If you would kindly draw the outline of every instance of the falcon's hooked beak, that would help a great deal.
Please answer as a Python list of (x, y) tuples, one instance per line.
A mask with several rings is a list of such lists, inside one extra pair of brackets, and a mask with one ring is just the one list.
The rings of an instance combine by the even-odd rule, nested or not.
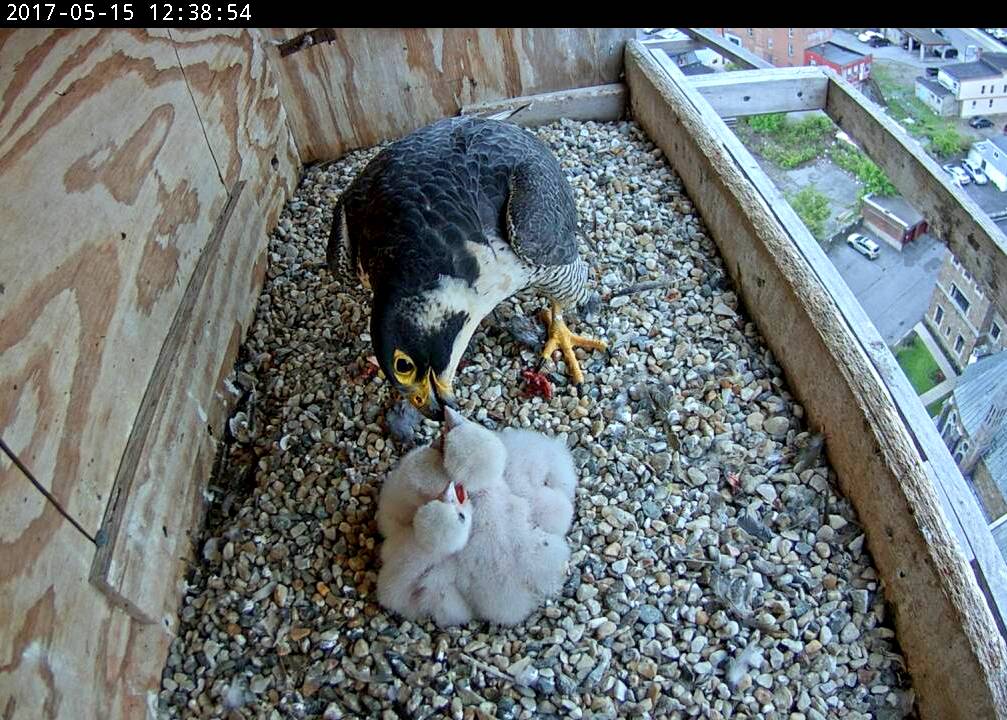
[(456, 402), (450, 381), (443, 381), (430, 369), (426, 376), (414, 383), (403, 388), (403, 392), (408, 398), (411, 404), (427, 418), (440, 422), (444, 421), (446, 407), (456, 407)]

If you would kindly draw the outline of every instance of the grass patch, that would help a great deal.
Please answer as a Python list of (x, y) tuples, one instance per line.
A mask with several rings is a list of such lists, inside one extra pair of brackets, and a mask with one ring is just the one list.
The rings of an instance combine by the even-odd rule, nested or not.
[(819, 115), (811, 115), (799, 121), (791, 121), (782, 113), (751, 116), (738, 126), (762, 155), (783, 169), (794, 169), (824, 154), (834, 131), (834, 126), (829, 118)]
[(872, 69), (872, 77), (894, 119), (901, 123), (905, 118), (911, 118), (913, 122), (905, 125), (908, 132), (914, 136), (926, 138), (928, 151), (937, 158), (945, 158), (967, 150), (971, 143), (971, 139), (960, 134), (957, 129), (954, 120), (940, 117), (915, 96), (915, 87), (906, 85), (896, 79), (895, 74), (882, 63), (875, 63)]
[(828, 197), (809, 185), (797, 193), (788, 196), (787, 200), (815, 238), (820, 241), (824, 239), (826, 223), (831, 213)]
[(931, 418), (937, 418), (940, 414), (947, 400), (947, 396), (928, 405), (926, 409)]
[(863, 184), (860, 195), (861, 200), (867, 194), (872, 193), (883, 196), (892, 196), (896, 194), (897, 190), (884, 173), (867, 155), (845, 143), (836, 143), (829, 151), (830, 158), (835, 164), (856, 176)]
[(943, 374), (936, 362), (918, 335), (914, 333), (911, 341), (901, 344), (896, 350), (895, 354), (897, 361), (910, 381), (917, 394), (921, 395), (937, 385), (945, 379)]

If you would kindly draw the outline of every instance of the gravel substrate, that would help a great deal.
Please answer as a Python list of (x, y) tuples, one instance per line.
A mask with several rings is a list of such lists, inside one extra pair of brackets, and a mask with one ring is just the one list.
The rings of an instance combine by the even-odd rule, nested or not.
[[(390, 435), (384, 418), (392, 403), (387, 385), (372, 373), (368, 297), (360, 287), (341, 287), (323, 266), (333, 201), (375, 151), (359, 152), (309, 171), (271, 238), (268, 277), (233, 380), (243, 398), (213, 482), (207, 524), (181, 609), (181, 625), (164, 670), (159, 706), (163, 717), (365, 718), (564, 718), (597, 717), (852, 719), (911, 717), (913, 696), (856, 514), (836, 490), (835, 478), (755, 327), (742, 314), (716, 249), (675, 174), (636, 125), (562, 122), (537, 131), (559, 156), (574, 185), (586, 238), (582, 248), (604, 301), (597, 316), (571, 321), (573, 331), (604, 337), (612, 352), (582, 354), (586, 380), (579, 393), (554, 366), (555, 397), (526, 399), (520, 371), (537, 364), (537, 352), (521, 342), (520, 317), (535, 318), (544, 301), (530, 294), (508, 302), (477, 331), (455, 386), (464, 410), (490, 427), (527, 426), (567, 439), (582, 473), (570, 541), (572, 560), (564, 592), (516, 629), (477, 624), (447, 631), (403, 621), (375, 604), (380, 542), (373, 516), (382, 477), (410, 445)], [(616, 291), (648, 281), (664, 281), (658, 288), (620, 295)], [(432, 438), (434, 424), (425, 423), (415, 441)]]

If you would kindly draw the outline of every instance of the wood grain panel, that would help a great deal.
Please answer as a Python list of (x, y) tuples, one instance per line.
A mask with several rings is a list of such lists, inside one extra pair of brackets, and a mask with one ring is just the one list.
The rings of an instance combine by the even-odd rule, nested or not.
[[(81, 536), (65, 522), (40, 542), (41, 550), (30, 567), (23, 571), (18, 582), (0, 587), (0, 614), (4, 619), (0, 640), (0, 716), (7, 720), (63, 719), (68, 720), (131, 720), (152, 716), (147, 709), (155, 706), (161, 670), (171, 637), (162, 625), (139, 623), (112, 606), (88, 581), (89, 555), (81, 545)], [(1, 572), (8, 557), (0, 554)]]
[[(201, 127), (169, 38), (144, 32), (22, 31), (0, 37), (0, 216), (4, 217), (0, 255), (4, 286), (0, 301), (0, 431), (8, 444), (85, 528), (96, 531), (142, 394), (188, 277), (227, 195), (205, 148)], [(31, 564), (40, 546), (35, 540), (61, 521), (54, 510), (47, 508), (21, 518), (22, 536), (5, 540), (0, 549), (22, 568)], [(9, 504), (5, 489), (25, 482), (7, 470), (0, 481), (0, 505)]]
[(626, 39), (635, 36), (635, 30), (622, 28), (594, 29), (421, 29), (335, 29), (335, 39), (281, 57), (277, 44), (301, 34), (305, 29), (272, 29), (263, 31), (271, 42), (267, 45), (302, 162), (335, 159), (350, 150), (396, 138), (437, 119), (458, 114), (461, 106), (519, 96), (618, 82), (622, 67), (622, 48)]
[(268, 59), (262, 35), (256, 30), (172, 30), (171, 35), (221, 177), (229, 189), (242, 180), (249, 184), (248, 190), (265, 213), (265, 227), (273, 227), (285, 201), (299, 180), (300, 162), (282, 103), (274, 70)]
[(256, 295), (263, 279), (267, 238), (261, 210), (248, 186), (239, 185), (195, 272), (177, 321), (161, 353), (166, 362), (164, 376), (156, 379), (143, 403), (151, 412), (142, 419), (146, 426), (128, 466), (123, 468), (122, 497), (116, 497), (106, 520), (110, 542), (97, 553), (91, 578), (110, 592), (133, 617), (175, 628), (176, 584), (183, 570), (180, 559), (192, 556), (190, 533), (198, 533), (203, 503), (202, 493), (209, 478), (226, 417), (237, 398), (226, 390), (225, 380), (232, 370), (237, 350), (254, 313)]

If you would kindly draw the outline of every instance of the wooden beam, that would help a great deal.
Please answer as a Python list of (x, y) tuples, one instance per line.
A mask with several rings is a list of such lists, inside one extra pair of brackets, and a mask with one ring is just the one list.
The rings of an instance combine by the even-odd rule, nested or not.
[[(821, 276), (828, 262), (805, 227), (776, 193), (764, 194), (754, 181), (769, 180), (737, 139), (672, 62), (662, 64), (638, 42), (627, 45), (626, 73), (633, 115), (673, 163), (719, 247), (748, 312), (760, 328), (806, 410), (810, 425), (826, 431), (828, 455), (866, 530), (868, 546), (885, 586), (924, 719), (1007, 718), (1007, 649), (967, 561), (941, 511), (941, 503), (918, 447), (859, 333), (872, 328), (868, 320), (858, 327)], [(882, 342), (874, 351), (887, 352)]]
[(743, 47), (730, 42), (725, 38), (715, 33), (711, 29), (691, 28), (677, 28), (682, 32), (694, 39), (702, 42), (705, 46), (744, 68), (767, 69), (774, 68), (772, 64), (756, 55)]
[(927, 218), (930, 233), (946, 242), (958, 260), (977, 280), (1002, 315), (1007, 314), (1007, 237), (970, 196), (960, 187), (952, 183), (948, 175), (901, 126), (834, 72), (826, 70), (829, 82), (826, 111), (843, 130), (864, 147), (865, 151), (884, 171), (893, 184)]
[(810, 67), (764, 70), (751, 70), (695, 76), (689, 77), (689, 81), (721, 117), (731, 117), (783, 112), (817, 110), (825, 108), (829, 81), (820, 68)]
[(524, 126), (536, 126), (550, 123), (563, 118), (574, 120), (614, 121), (624, 117), (627, 98), (626, 86), (618, 83), (579, 89), (534, 95), (467, 105), (461, 109), (461, 114), (506, 120)]

